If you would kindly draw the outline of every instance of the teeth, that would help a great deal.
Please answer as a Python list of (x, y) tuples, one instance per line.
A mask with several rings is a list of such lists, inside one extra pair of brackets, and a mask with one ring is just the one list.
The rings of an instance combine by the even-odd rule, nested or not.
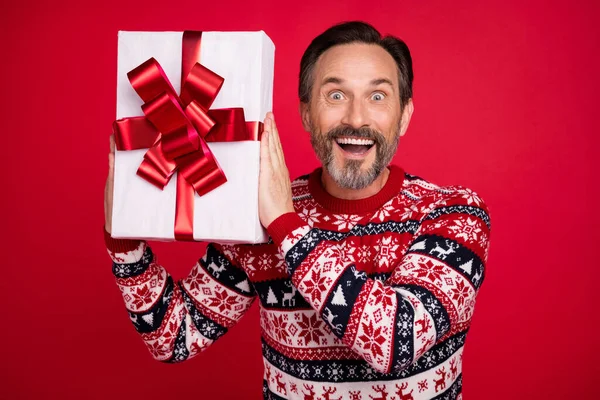
[(347, 138), (337, 138), (336, 141), (339, 144), (344, 144), (363, 145), (373, 145), (375, 141), (368, 139)]

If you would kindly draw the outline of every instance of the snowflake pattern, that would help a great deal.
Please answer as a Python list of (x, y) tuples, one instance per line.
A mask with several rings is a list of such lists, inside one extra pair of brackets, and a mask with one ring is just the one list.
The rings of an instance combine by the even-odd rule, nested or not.
[(338, 214), (334, 215), (335, 219), (337, 219), (332, 224), (336, 225), (339, 231), (350, 229), (360, 220), (360, 216), (348, 214)]
[(465, 188), (463, 191), (462, 196), (465, 200), (466, 199), (469, 205), (474, 204), (475, 206), (479, 206), (481, 205), (481, 201), (479, 197), (475, 192), (468, 188)]
[(146, 342), (147, 348), (156, 359), (164, 359), (169, 353), (169, 351), (167, 347), (164, 343), (162, 345), (160, 340), (161, 339), (151, 342)]
[(311, 301), (314, 302), (320, 299), (321, 293), (327, 289), (326, 283), (327, 281), (327, 277), (321, 275), (321, 270), (317, 269), (311, 271), (311, 279), (304, 282), (305, 288), (304, 292), (308, 296), (310, 296)]
[(383, 307), (384, 313), (388, 307), (392, 308), (393, 304), (392, 296), (395, 296), (395, 292), (392, 288), (388, 291), (384, 290), (386, 289), (381, 285), (377, 285), (376, 289), (371, 293), (374, 298), (374, 303), (379, 305)]
[(369, 320), (369, 324), (363, 323), (362, 322), (363, 332), (358, 338), (362, 343), (361, 344), (364, 350), (368, 351), (375, 357), (379, 356), (383, 357), (383, 353), (381, 347), (385, 342), (385, 338), (382, 333), (383, 327), (380, 326), (376, 328), (373, 327), (373, 322)]
[(463, 280), (458, 280), (457, 278), (455, 287), (451, 289), (452, 299), (456, 301), (458, 301), (457, 302), (459, 306), (463, 306), (465, 303), (465, 299), (468, 298), (470, 289), (468, 285), (464, 284)]
[(225, 311), (229, 312), (234, 310), (237, 303), (237, 297), (228, 295), (228, 294), (224, 288), (222, 291), (214, 290), (214, 296), (208, 298), (208, 306), (218, 309), (221, 314)]
[(445, 266), (433, 263), (431, 260), (427, 259), (425, 263), (421, 263), (417, 271), (417, 278), (425, 278), (431, 282), (435, 284), (437, 281), (441, 282), (444, 275), (444, 267)]
[(196, 265), (191, 273), (184, 281), (187, 286), (188, 287), (190, 292), (197, 293), (201, 290), (201, 288), (204, 283), (203, 279), (201, 278), (200, 273), (198, 266), (199, 265)]
[(259, 270), (269, 270), (272, 264), (271, 256), (267, 253), (268, 254), (261, 254), (258, 259), (257, 265)]
[(310, 317), (303, 313), (301, 315), (301, 320), (297, 322), (297, 323), (300, 328), (299, 337), (303, 338), (306, 344), (313, 342), (318, 345), (320, 341), (320, 338), (325, 336), (324, 332), (323, 334), (324, 322), (314, 313)]
[(395, 205), (391, 203), (388, 203), (383, 206), (374, 213), (372, 217), (372, 220), (382, 222), (386, 220), (392, 213), (395, 207)]
[(398, 241), (395, 237), (389, 236), (385, 236), (379, 241), (378, 245), (375, 245), (376, 253), (376, 259), (380, 268), (388, 268), (393, 265), (398, 258), (397, 252), (399, 247)]
[(482, 232), (482, 231), (477, 220), (467, 217), (466, 220), (461, 218), (454, 221), (454, 225), (448, 227), (454, 233), (457, 238), (461, 238), (467, 241), (478, 241), (478, 237)]
[(366, 263), (370, 261), (371, 259), (371, 246), (365, 245), (358, 247), (356, 254), (356, 260), (360, 263)]
[(285, 320), (283, 314), (278, 316), (273, 316), (272, 322), (273, 324), (273, 330), (278, 340), (282, 341), (284, 343), (288, 343), (289, 339), (287, 326), (289, 325)]
[(140, 288), (136, 288), (136, 290), (131, 292), (131, 294), (133, 297), (133, 303), (137, 309), (140, 309), (146, 305), (153, 303), (152, 296), (152, 292), (147, 285), (144, 285)]
[(321, 213), (318, 213), (316, 208), (310, 208), (312, 209), (304, 208), (301, 213), (301, 218), (305, 220), (308, 225), (312, 228), (315, 224), (319, 223), (319, 218), (321, 215)]

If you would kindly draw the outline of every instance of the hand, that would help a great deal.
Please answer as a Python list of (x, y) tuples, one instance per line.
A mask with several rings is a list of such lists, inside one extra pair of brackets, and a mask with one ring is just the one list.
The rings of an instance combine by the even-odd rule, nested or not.
[(114, 167), (115, 145), (114, 134), (110, 136), (110, 151), (108, 157), (109, 170), (108, 175), (105, 186), (104, 202), (105, 222), (105, 228), (110, 235), (112, 227), (112, 211), (113, 201)]
[(264, 130), (261, 140), (260, 168), (259, 187), (259, 215), (261, 223), (266, 229), (276, 219), (285, 213), (294, 211), (289, 173), (286, 165), (278, 133), (272, 113), (268, 113), (265, 119), (264, 126)]

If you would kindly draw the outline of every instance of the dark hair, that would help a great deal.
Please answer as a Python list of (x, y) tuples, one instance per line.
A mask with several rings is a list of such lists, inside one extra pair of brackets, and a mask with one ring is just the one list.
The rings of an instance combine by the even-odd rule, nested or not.
[(359, 21), (350, 21), (332, 26), (313, 40), (308, 47), (302, 57), (300, 66), (299, 89), (299, 97), (301, 102), (306, 103), (310, 101), (313, 79), (313, 70), (320, 55), (333, 46), (358, 42), (378, 45), (385, 49), (394, 59), (398, 68), (401, 106), (404, 107), (412, 96), (413, 73), (411, 56), (407, 45), (400, 39), (390, 35), (383, 37), (372, 25)]

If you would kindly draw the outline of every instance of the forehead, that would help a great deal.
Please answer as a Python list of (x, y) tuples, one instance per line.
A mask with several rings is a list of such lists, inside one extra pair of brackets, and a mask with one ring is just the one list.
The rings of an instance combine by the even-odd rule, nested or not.
[(359, 43), (350, 43), (352, 44), (337, 45), (325, 51), (319, 58), (315, 66), (315, 82), (318, 87), (323, 80), (332, 77), (338, 78), (345, 81), (353, 81), (357, 83), (365, 82), (366, 83), (376, 79), (386, 78), (393, 82), (395, 87), (398, 87), (398, 75), (396, 63), (391, 55), (379, 45)]

